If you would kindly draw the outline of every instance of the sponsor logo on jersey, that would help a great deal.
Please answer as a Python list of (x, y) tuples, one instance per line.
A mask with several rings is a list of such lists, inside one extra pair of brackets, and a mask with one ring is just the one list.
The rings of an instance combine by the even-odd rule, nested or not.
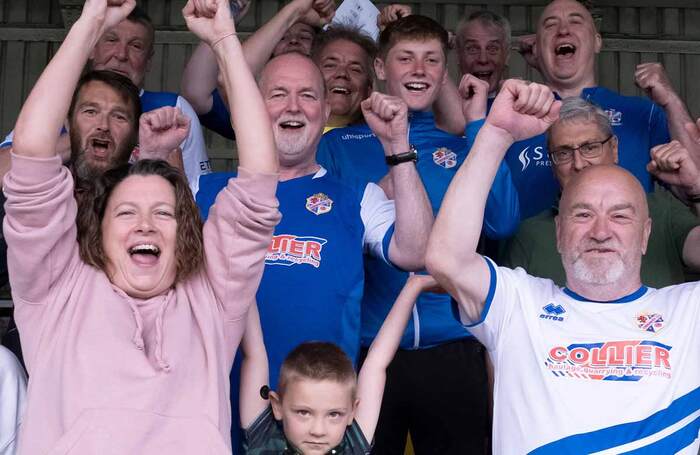
[(561, 316), (567, 311), (559, 304), (555, 305), (554, 303), (550, 303), (543, 307), (543, 312), (538, 316), (542, 319), (557, 321), (562, 321), (565, 319)]
[(332, 208), (333, 202), (326, 194), (322, 193), (316, 193), (306, 199), (306, 209), (315, 214), (316, 215), (321, 215), (330, 212)]
[(372, 133), (356, 134), (352, 134), (348, 133), (341, 136), (342, 141), (343, 140), (360, 140), (374, 137), (376, 136)]
[(432, 152), (433, 161), (438, 165), (446, 169), (453, 168), (457, 163), (457, 157), (456, 153), (445, 147), (441, 147)]
[(645, 331), (655, 333), (663, 328), (664, 322), (662, 315), (657, 313), (641, 313), (636, 316), (636, 321), (639, 328)]
[(670, 356), (671, 346), (648, 340), (624, 340), (551, 347), (544, 365), (557, 377), (568, 377), (592, 380), (638, 381), (643, 378), (655, 376), (671, 379), (671, 361)]
[(533, 166), (551, 166), (551, 163), (547, 155), (543, 146), (539, 146), (535, 147), (528, 146), (522, 150), (518, 156), (518, 158), (522, 166), (521, 172), (522, 170), (523, 172), (534, 162)]
[(320, 267), (321, 261), (321, 253), (323, 246), (327, 243), (327, 239), (309, 236), (299, 236), (287, 234), (273, 236), (264, 260), (266, 265), (276, 265), (291, 266), (299, 264), (308, 264), (316, 268)]
[(607, 115), (609, 119), (611, 126), (622, 126), (623, 122), (622, 121), (622, 112), (618, 111), (614, 109), (606, 109), (605, 112)]

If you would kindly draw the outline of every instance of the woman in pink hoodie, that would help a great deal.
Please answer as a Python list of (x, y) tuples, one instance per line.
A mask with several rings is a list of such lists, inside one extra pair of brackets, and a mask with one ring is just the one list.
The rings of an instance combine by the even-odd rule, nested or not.
[[(87, 0), (81, 15), (29, 95), (16, 124), (12, 168), (4, 180), (7, 199), (5, 225), (13, 298), (30, 379), (26, 412), (20, 436), (20, 454), (225, 454), (231, 453), (228, 375), (262, 272), (265, 251), (279, 217), (275, 196), (277, 160), (268, 116), (254, 80), (245, 64), (226, 0), (216, 0), (215, 14), (199, 11), (191, 0), (183, 11), (190, 29), (212, 46), (233, 100), (232, 117), (237, 133), (239, 173), (220, 194), (202, 233), (185, 177), (162, 162), (145, 160), (130, 168), (110, 169), (97, 183), (95, 199), (80, 209), (81, 230), (76, 229), (77, 208), (71, 175), (53, 152), (81, 71), (97, 39), (109, 28), (123, 20), (134, 6), (134, 0)], [(85, 111), (86, 115), (106, 115), (96, 109)], [(165, 130), (177, 130), (176, 122), (165, 126)]]

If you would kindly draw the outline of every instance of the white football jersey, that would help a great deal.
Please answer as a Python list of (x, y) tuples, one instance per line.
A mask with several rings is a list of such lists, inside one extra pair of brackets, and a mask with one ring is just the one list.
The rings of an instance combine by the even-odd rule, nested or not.
[(497, 267), (487, 259), (491, 274), (490, 288), (481, 321), (467, 327), (488, 349), (495, 367), (493, 443), (494, 454), (697, 454), (699, 446), (700, 416), (700, 283), (691, 283), (658, 289), (643, 287), (630, 295), (612, 302), (596, 302), (588, 300), (565, 288), (559, 288), (552, 281), (529, 276), (521, 267), (515, 270)]

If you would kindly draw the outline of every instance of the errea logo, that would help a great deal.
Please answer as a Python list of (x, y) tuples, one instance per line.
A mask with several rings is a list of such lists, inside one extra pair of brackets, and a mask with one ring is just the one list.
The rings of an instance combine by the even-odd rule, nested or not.
[(541, 313), (539, 317), (542, 319), (544, 319), (562, 322), (564, 319), (562, 315), (567, 311), (559, 304), (555, 305), (554, 303), (550, 303), (543, 307), (543, 313)]

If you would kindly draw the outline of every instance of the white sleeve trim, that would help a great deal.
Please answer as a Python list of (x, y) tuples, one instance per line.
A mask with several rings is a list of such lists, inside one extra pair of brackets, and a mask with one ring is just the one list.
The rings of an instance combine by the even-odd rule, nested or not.
[(210, 173), (211, 169), (201, 126), (197, 115), (189, 102), (182, 97), (178, 95), (176, 105), (190, 120), (190, 130), (188, 135), (181, 145), (183, 161), (185, 172), (193, 194), (195, 196), (198, 190), (199, 176)]
[(395, 205), (393, 200), (389, 200), (382, 189), (377, 185), (373, 183), (368, 183), (365, 188), (361, 202), (361, 209), (360, 213), (364, 227), (363, 243), (365, 252), (382, 259), (388, 263), (388, 250), (385, 255), (383, 242), (387, 231), (394, 225), (395, 219)]

